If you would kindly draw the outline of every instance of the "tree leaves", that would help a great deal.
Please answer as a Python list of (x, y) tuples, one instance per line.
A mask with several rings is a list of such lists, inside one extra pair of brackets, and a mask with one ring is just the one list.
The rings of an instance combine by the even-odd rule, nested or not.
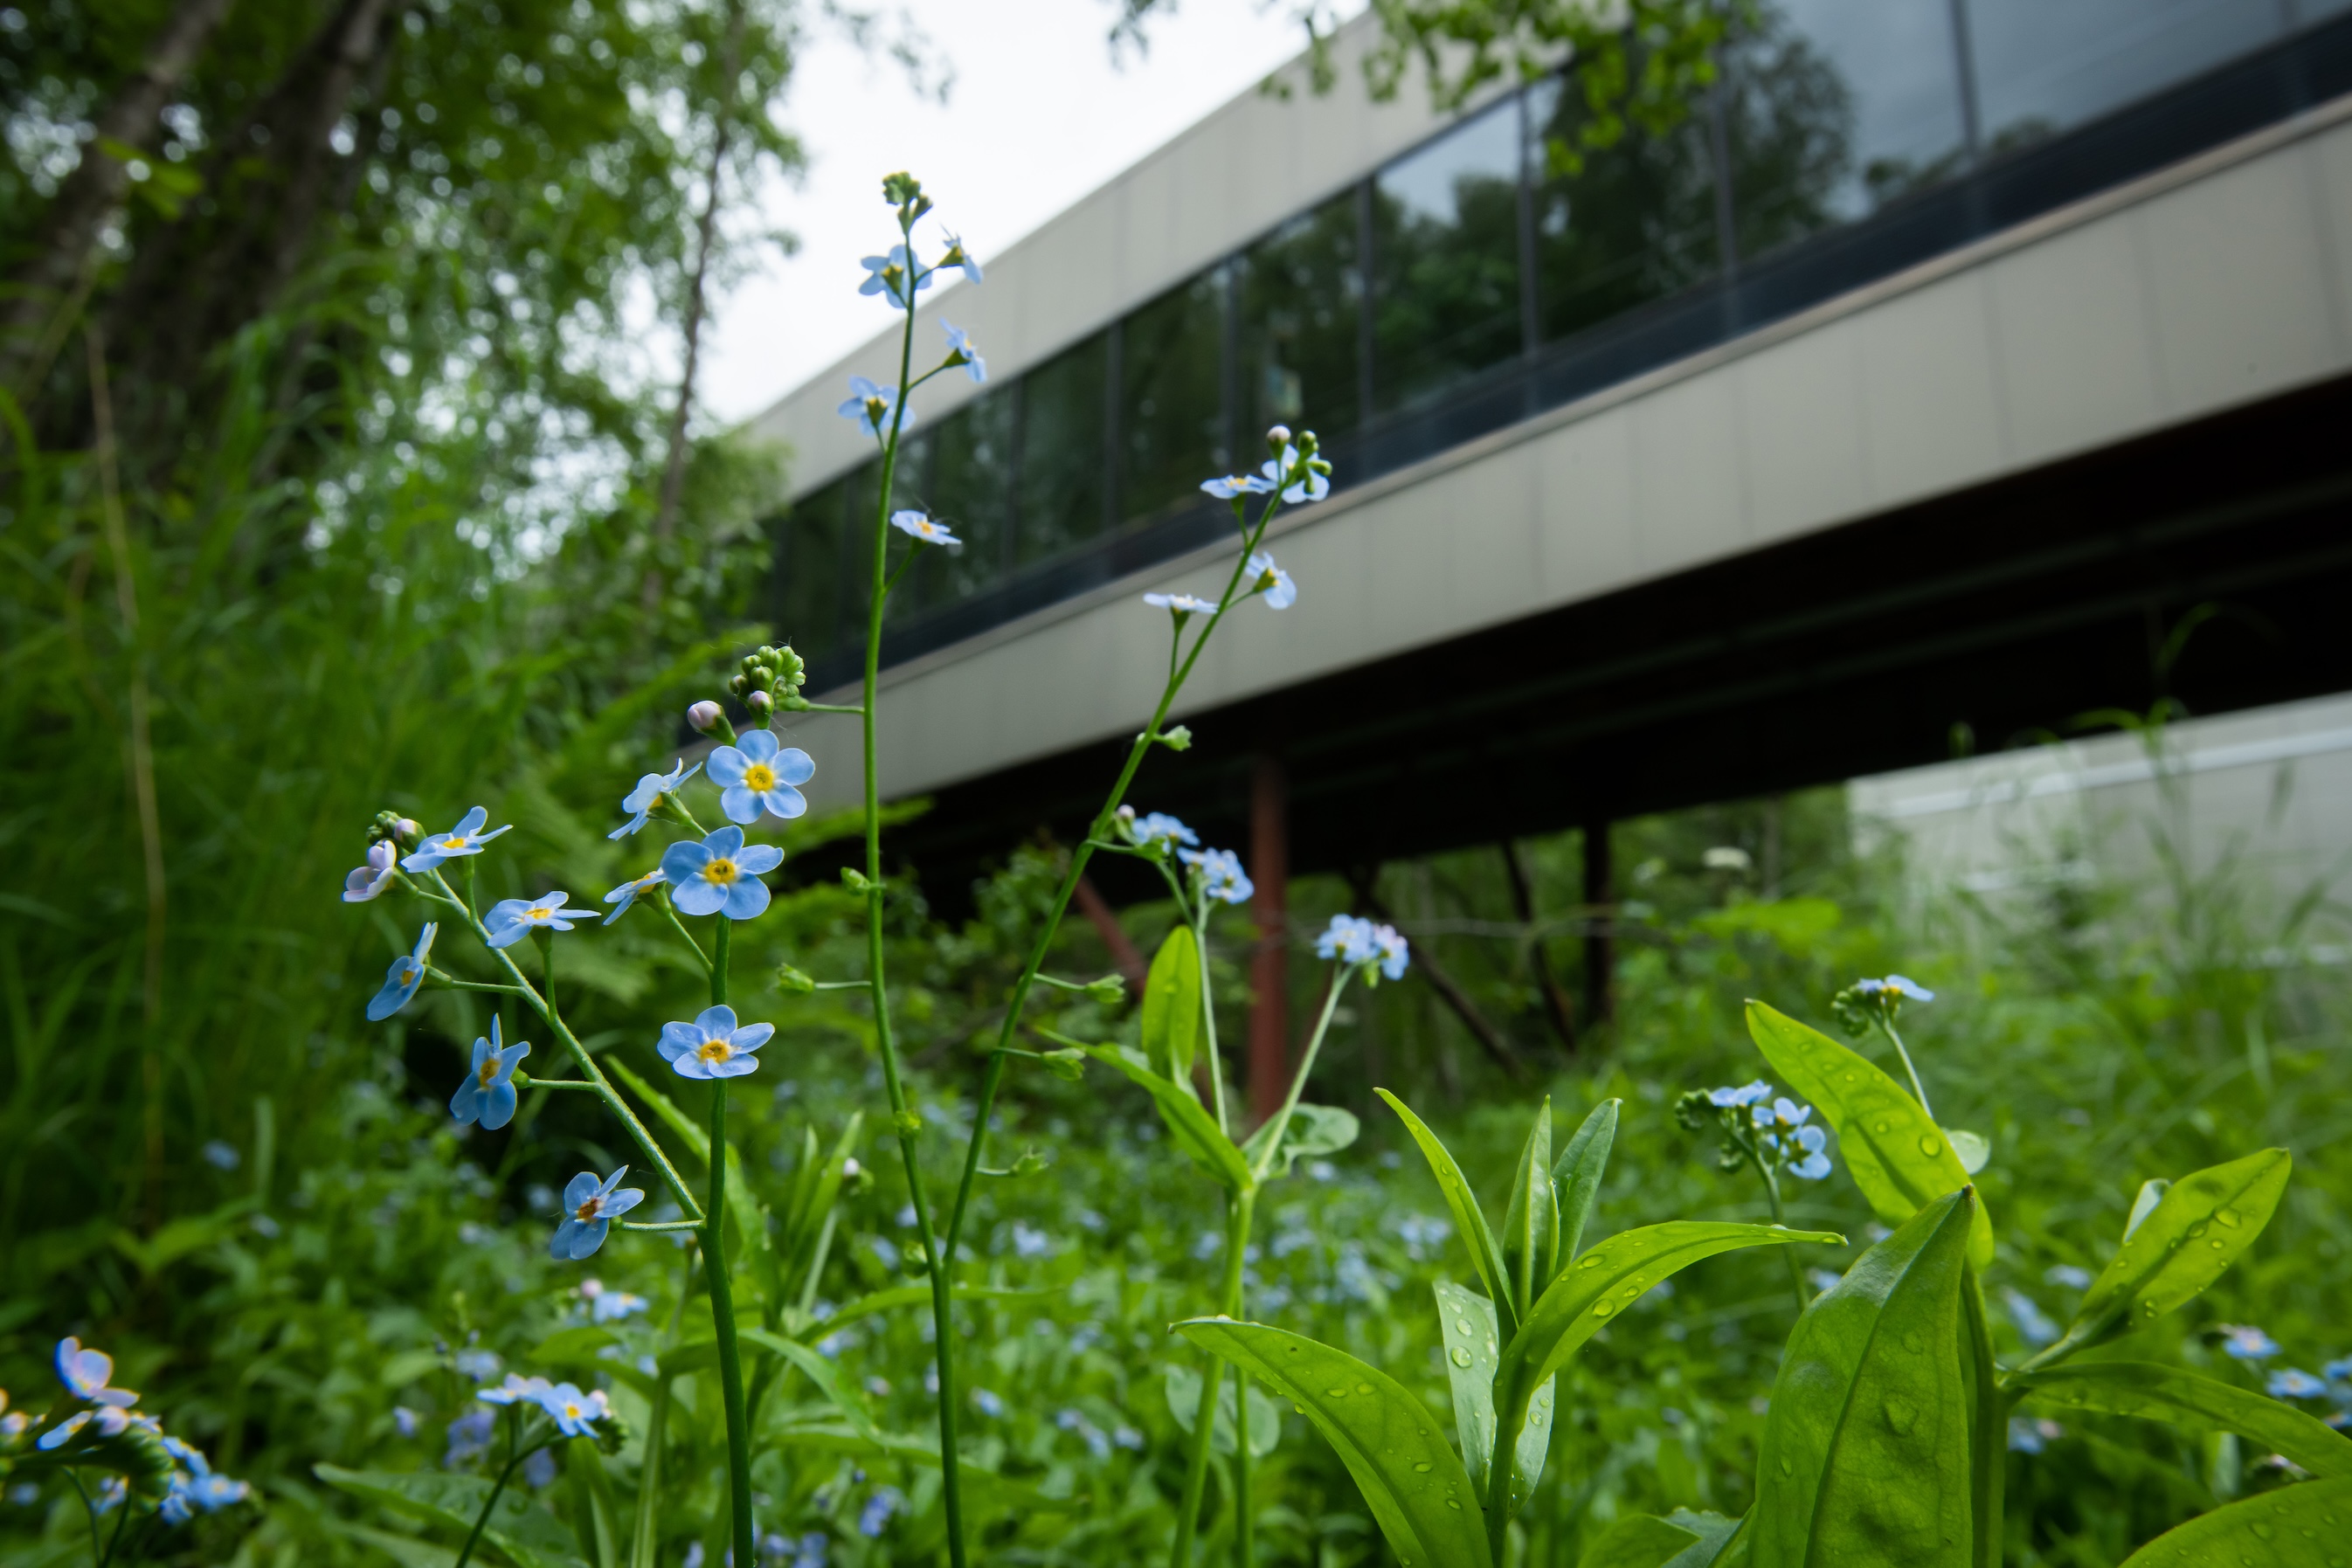
[(2345, 1541), (2352, 1535), (2352, 1479), (2330, 1479), (2294, 1485), (2241, 1500), (2196, 1518), (2156, 1539), (2128, 1557), (2120, 1568), (2209, 1568), (2221, 1563), (2255, 1563), (2263, 1568), (2335, 1568), (2346, 1560)]
[(1339, 1351), (1277, 1328), (1216, 1319), (1195, 1319), (1175, 1324), (1177, 1332), (1265, 1383), (1302, 1410), (1339, 1454), (1403, 1568), (1492, 1568), (1479, 1504), (1465, 1470), (1421, 1400), (1384, 1374)]
[(2012, 1382), (2011, 1389), (2025, 1397), (2076, 1410), (2137, 1417), (2198, 1428), (2232, 1431), (2247, 1437), (2323, 1479), (2352, 1479), (2352, 1439), (2291, 1405), (2177, 1367), (2137, 1362), (2099, 1362), (2029, 1374)]
[(1900, 1563), (1907, 1568), (1966, 1568), (1978, 1561), (1972, 1453), (1984, 1395), (1958, 1353), (1974, 1195), (1965, 1189), (1936, 1201), (1869, 1252), (1806, 1310), (1789, 1341), (1760, 1444), (1751, 1533), (1753, 1568), (1802, 1568), (1806, 1564)]
[[(1500, 1355), (1493, 1302), (1449, 1281), (1436, 1281), (1433, 1283), (1440, 1319), (1442, 1346), (1455, 1410), (1456, 1439), (1479, 1499), (1486, 1498), (1496, 1433), (1494, 1384)], [(1554, 1380), (1538, 1389), (1530, 1404), (1528, 1416), (1516, 1440), (1510, 1501), (1514, 1511), (1523, 1504), (1542, 1474), (1552, 1432)]]
[[(1946, 1134), (1897, 1082), (1855, 1051), (1759, 1002), (1749, 1001), (1746, 1014), (1751, 1038), (1773, 1067), (1799, 1095), (1811, 1102), (1838, 1132), (1842, 1155), (1855, 1182), (1882, 1220), (1898, 1227), (1934, 1200), (1968, 1185), (1969, 1177)], [(1992, 1261), (1993, 1230), (1980, 1198), (1972, 1205), (1971, 1263), (1981, 1271)]]
[(1402, 1101), (1383, 1088), (1374, 1092), (1398, 1113), (1425, 1156), (1478, 1273), (1496, 1306), (1505, 1339), (1517, 1332), (1517, 1318), (1507, 1293), (1507, 1275), (1496, 1242), (1459, 1166), (1439, 1139)]
[(1202, 1032), (1202, 1015), (1200, 954), (1194, 934), (1189, 925), (1179, 924), (1171, 930), (1154, 957), (1146, 978), (1140, 1011), (1140, 1037), (1143, 1051), (1154, 1071), (1175, 1082), (1188, 1079)]
[(2164, 1188), (2151, 1209), (2145, 1207), (2149, 1188), (2144, 1187), (2133, 1223), (2116, 1254), (2086, 1293), (2065, 1339), (2069, 1344), (2090, 1345), (2130, 1331), (2194, 1298), (2218, 1279), (2264, 1228), (2282, 1197), (2293, 1163), (2285, 1149), (2273, 1148), (2193, 1174)]

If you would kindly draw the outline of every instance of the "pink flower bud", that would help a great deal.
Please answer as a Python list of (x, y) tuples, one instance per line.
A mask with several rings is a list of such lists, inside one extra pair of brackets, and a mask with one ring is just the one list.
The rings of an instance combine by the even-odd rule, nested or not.
[(691, 705), (687, 713), (688, 723), (698, 733), (710, 734), (723, 721), (723, 710), (716, 701), (703, 700)]
[(761, 690), (753, 690), (745, 700), (747, 708), (755, 719), (764, 720), (772, 713), (774, 705), (768, 692)]

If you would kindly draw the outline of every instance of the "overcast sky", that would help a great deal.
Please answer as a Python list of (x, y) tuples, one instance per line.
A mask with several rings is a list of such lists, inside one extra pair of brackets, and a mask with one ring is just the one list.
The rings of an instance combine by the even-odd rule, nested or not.
[(867, 57), (838, 37), (824, 37), (801, 62), (783, 116), (809, 147), (810, 169), (797, 187), (780, 183), (761, 194), (765, 222), (800, 235), (798, 256), (768, 258), (718, 303), (701, 389), (705, 407), (724, 422), (747, 419), (883, 327), (886, 314), (878, 300), (855, 296), (858, 258), (888, 240), (890, 218), (879, 197), (879, 177), (900, 168), (915, 172), (982, 263), (1265, 75), (1304, 47), (1288, 0), (1186, 0), (1153, 26), (1148, 56), (1114, 67), (1106, 41), (1115, 9), (1107, 0), (905, 0), (904, 8), (954, 68), (955, 83), (945, 106), (919, 97), (895, 61)]

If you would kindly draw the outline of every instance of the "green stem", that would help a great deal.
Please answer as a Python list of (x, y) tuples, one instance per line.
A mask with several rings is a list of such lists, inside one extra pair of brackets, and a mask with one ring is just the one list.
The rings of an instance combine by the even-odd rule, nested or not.
[(711, 967), (711, 960), (684, 925), (667, 896), (656, 890), (656, 895), (670, 923), (695, 953), (698, 960), (709, 974)]
[[(729, 1497), (735, 1563), (748, 1564), (756, 1561), (750, 1476), (751, 1460), (749, 1426), (725, 1239), (727, 1144), (726, 1139), (727, 1080), (712, 1079), (709, 1136), (710, 1184), (703, 1247), (726, 1421), (730, 1480)], [(715, 935), (710, 991), (713, 1007), (728, 1003), (727, 970), (732, 922), (721, 915)]]
[(1204, 889), (1196, 902), (1193, 917), (1196, 953), (1199, 966), (1202, 1019), (1205, 1036), (1204, 1046), (1213, 1092), (1213, 1110), (1219, 1129), (1231, 1136), (1213, 1005), (1207, 946), (1208, 910), (1211, 902)]
[(508, 1484), (513, 1472), (528, 1456), (517, 1447), (515, 1427), (510, 1410), (509, 1437), (509, 1458), (486, 1500), (453, 1568), (466, 1568), (483, 1533), (497, 1501)]
[(1351, 964), (1339, 967), (1328, 991), (1313, 1033), (1284, 1103), (1271, 1123), (1255, 1162), (1253, 1175), (1262, 1182), (1276, 1155), (1288, 1122), (1294, 1113), (1335, 1013), (1339, 997), (1359, 966)]
[(1933, 1113), (1923, 1087), (1920, 1078), (1903, 1041), (1890, 1020), (1881, 1019), (1880, 1027), (1895, 1047), (1906, 1071), (1916, 1097), (1924, 1112), (1933, 1118)]
[(656, 1568), (659, 1514), (658, 1499), (662, 1449), (671, 1396), (671, 1380), (662, 1377), (656, 1384), (650, 1408), (645, 1440), (645, 1456), (640, 1472), (630, 1561), (631, 1568)]
[[(1171, 1553), (1171, 1568), (1189, 1568), (1213, 1439), (1214, 1417), (1223, 1369), (1222, 1358), (1208, 1356), (1188, 1455), (1185, 1483)], [(1219, 1298), (1219, 1311), (1228, 1317), (1240, 1318), (1244, 1309), (1244, 1265), (1254, 1218), (1255, 1190), (1229, 1193), (1225, 1268)], [(1237, 1379), (1237, 1430), (1241, 1434), (1239, 1478), (1244, 1488), (1236, 1493), (1237, 1519), (1247, 1519), (1245, 1409), (1246, 1382)]]
[[(635, 1143), (666, 1180), (688, 1218), (699, 1221), (703, 1217), (700, 1207), (684, 1180), (646, 1128), (594, 1063), (593, 1058), (513, 961), (509, 949), (489, 949), (513, 980), (515, 988), (555, 1033), (604, 1103), (623, 1123)], [(469, 907), (461, 904), (477, 936), (488, 946), (489, 935)], [(459, 902), (436, 867), (429, 873), (453, 904)]]
[(1513, 1391), (1513, 1396), (1496, 1404), (1495, 1437), (1490, 1457), (1486, 1495), (1483, 1506), (1492, 1563), (1499, 1568), (1506, 1563), (1510, 1506), (1510, 1485), (1515, 1466), (1517, 1437), (1526, 1417), (1527, 1403)]
[[(1759, 1150), (1750, 1143), (1743, 1145), (1765, 1186), (1773, 1222), (1776, 1226), (1785, 1226), (1783, 1202), (1775, 1174), (1763, 1160)], [(1780, 1252), (1787, 1268), (1798, 1312), (1801, 1315), (1810, 1306), (1811, 1298), (1792, 1248), (1784, 1246), (1774, 1249)]]

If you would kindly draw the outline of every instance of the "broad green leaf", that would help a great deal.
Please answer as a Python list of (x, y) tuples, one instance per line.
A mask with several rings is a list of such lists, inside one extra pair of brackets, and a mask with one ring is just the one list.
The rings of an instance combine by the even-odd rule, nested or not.
[(1540, 1105), (1516, 1166), (1499, 1247), (1516, 1318), (1524, 1322), (1537, 1296), (1550, 1281), (1559, 1249), (1559, 1208), (1549, 1177), (1551, 1130), (1550, 1103), (1548, 1095)]
[(1675, 1221), (1620, 1233), (1595, 1245), (1560, 1275), (1536, 1303), (1525, 1326), (1507, 1342), (1501, 1354), (1496, 1385), (1503, 1419), (1511, 1421), (1528, 1409), (1534, 1391), (1554, 1376), (1582, 1344), (1655, 1284), (1691, 1263), (1719, 1253), (1751, 1246), (1810, 1242), (1843, 1246), (1844, 1239), (1832, 1233), (1795, 1231), (1780, 1227), (1717, 1222)]
[(2151, 1178), (2143, 1182), (2127, 1218), (2123, 1236), (2123, 1241), (2128, 1241), (2157, 1207), (2172, 1185), (2168, 1178)]
[(1181, 923), (1171, 929), (1152, 960), (1146, 980), (1141, 1008), (1140, 1032), (1142, 1047), (1153, 1071), (1179, 1083), (1189, 1080), (1202, 1030), (1200, 956), (1193, 931)]
[[(1360, 1134), (1360, 1124), (1355, 1115), (1343, 1108), (1301, 1103), (1296, 1105), (1284, 1127), (1278, 1156), (1266, 1167), (1268, 1179), (1288, 1176), (1297, 1159), (1318, 1157), (1343, 1150), (1352, 1145)], [(1241, 1146), (1244, 1159), (1255, 1167), (1265, 1139), (1270, 1135), (1274, 1124), (1270, 1119)]]
[(1667, 1516), (1667, 1522), (1698, 1536), (1698, 1541), (1665, 1564), (1664, 1568), (1712, 1568), (1739, 1534), (1744, 1521), (1709, 1511), (1698, 1511), (1678, 1507)]
[(1906, 1568), (1968, 1568), (1978, 1562), (1971, 1449), (1978, 1421), (1961, 1336), (1973, 1193), (1964, 1189), (1935, 1201), (1861, 1259), (1803, 1312), (1786, 1347), (1759, 1452), (1756, 1501), (1751, 1513), (1752, 1568), (1794, 1568), (1833, 1563), (1902, 1563)]
[(1582, 1236), (1604, 1176), (1617, 1128), (1622, 1101), (1612, 1097), (1592, 1110), (1572, 1136), (1550, 1172), (1559, 1214), (1560, 1235), (1558, 1256), (1562, 1264), (1573, 1260), (1581, 1245)]
[(1507, 1291), (1507, 1276), (1497, 1245), (1465, 1177), (1441, 1141), (1402, 1101), (1383, 1088), (1374, 1091), (1400, 1116), (1428, 1162), (1481, 1281), (1496, 1307), (1504, 1339), (1507, 1341), (1518, 1324)]
[[(311, 1467), (318, 1479), (352, 1495), (456, 1531), (460, 1540), (470, 1531), (493, 1483), (481, 1477), (431, 1471), (355, 1471), (322, 1463)], [(521, 1568), (562, 1568), (577, 1563), (573, 1535), (554, 1515), (511, 1486), (499, 1496), (484, 1532), (484, 1541)]]
[(2336, 1478), (2292, 1485), (2235, 1502), (2194, 1519), (2154, 1540), (2126, 1559), (2120, 1568), (2215, 1568), (2221, 1564), (2257, 1564), (2261, 1568), (2338, 1568), (2347, 1560), (2347, 1539), (2352, 1537), (2352, 1479)]
[(2240, 1433), (2322, 1479), (2352, 1479), (2352, 1439), (2303, 1411), (2248, 1390), (2177, 1367), (2135, 1362), (2099, 1362), (2036, 1372), (2014, 1380), (2011, 1387), (2024, 1397), (2068, 1408)]
[[(1188, 1435), (1193, 1431), (1201, 1396), (1202, 1378), (1198, 1369), (1172, 1362), (1166, 1370), (1165, 1389), (1168, 1406), (1180, 1428)], [(1281, 1431), (1281, 1408), (1253, 1382), (1248, 1389), (1250, 1448), (1253, 1458), (1263, 1458), (1279, 1445)], [(1212, 1429), (1212, 1449), (1219, 1455), (1231, 1456), (1236, 1451), (1234, 1381), (1221, 1379)]]
[[(1895, 1080), (1851, 1049), (1758, 1001), (1747, 1006), (1748, 1030), (1760, 1051), (1799, 1096), (1811, 1102), (1840, 1134), (1839, 1154), (1879, 1218), (1898, 1227), (1937, 1199), (1969, 1184), (1969, 1174), (1943, 1131)], [(1971, 1206), (1970, 1262), (1980, 1271), (1991, 1264), (1994, 1245), (1991, 1221), (1979, 1197)]]
[[(1434, 1283), (1445, 1362), (1454, 1405), (1457, 1443), (1479, 1499), (1485, 1499), (1495, 1437), (1494, 1382), (1500, 1356), (1495, 1310), (1490, 1301), (1448, 1281)], [(1512, 1492), (1512, 1509), (1521, 1507), (1542, 1474), (1551, 1437), (1556, 1383), (1547, 1383), (1534, 1396), (1516, 1444)]]
[(2172, 1184), (2127, 1236), (2116, 1254), (2085, 1294), (2066, 1338), (2078, 1344), (2095, 1343), (2137, 1328), (2195, 1298), (2219, 1278), (2265, 1228), (2284, 1190), (2292, 1165), (2287, 1150), (2273, 1148), (2193, 1174)]
[[(420, 1538), (358, 1525), (340, 1524), (331, 1526), (339, 1534), (378, 1549), (405, 1568), (455, 1568), (457, 1549), (435, 1545)], [(482, 1558), (478, 1551), (477, 1561)]]
[(610, 1482), (603, 1466), (602, 1458), (592, 1442), (580, 1442), (566, 1446), (565, 1467), (572, 1498), (573, 1527), (582, 1555), (593, 1568), (618, 1568), (621, 1547), (619, 1521)]
[(1159, 1074), (1135, 1054), (1121, 1048), (1067, 1041), (1126, 1075), (1150, 1093), (1177, 1144), (1192, 1159), (1231, 1190), (1246, 1190), (1253, 1183), (1250, 1168), (1238, 1149), (1218, 1126), (1188, 1085), (1177, 1083)]
[(1972, 1269), (1966, 1271), (1959, 1292), (1962, 1318), (1959, 1360), (1969, 1427), (1968, 1440), (1971, 1539), (1977, 1568), (2002, 1568), (2002, 1516), (2006, 1478), (2009, 1402), (2003, 1395), (1985, 1312), (1981, 1289)]
[(1492, 1568), (1481, 1510), (1466, 1472), (1420, 1399), (1388, 1376), (1350, 1355), (1277, 1328), (1218, 1319), (1195, 1319), (1175, 1324), (1177, 1331), (1264, 1382), (1303, 1411), (1339, 1454), (1403, 1568)]
[(1637, 1515), (1620, 1519), (1598, 1537), (1580, 1560), (1579, 1568), (1664, 1568), (1701, 1540), (1696, 1532), (1654, 1516)]

